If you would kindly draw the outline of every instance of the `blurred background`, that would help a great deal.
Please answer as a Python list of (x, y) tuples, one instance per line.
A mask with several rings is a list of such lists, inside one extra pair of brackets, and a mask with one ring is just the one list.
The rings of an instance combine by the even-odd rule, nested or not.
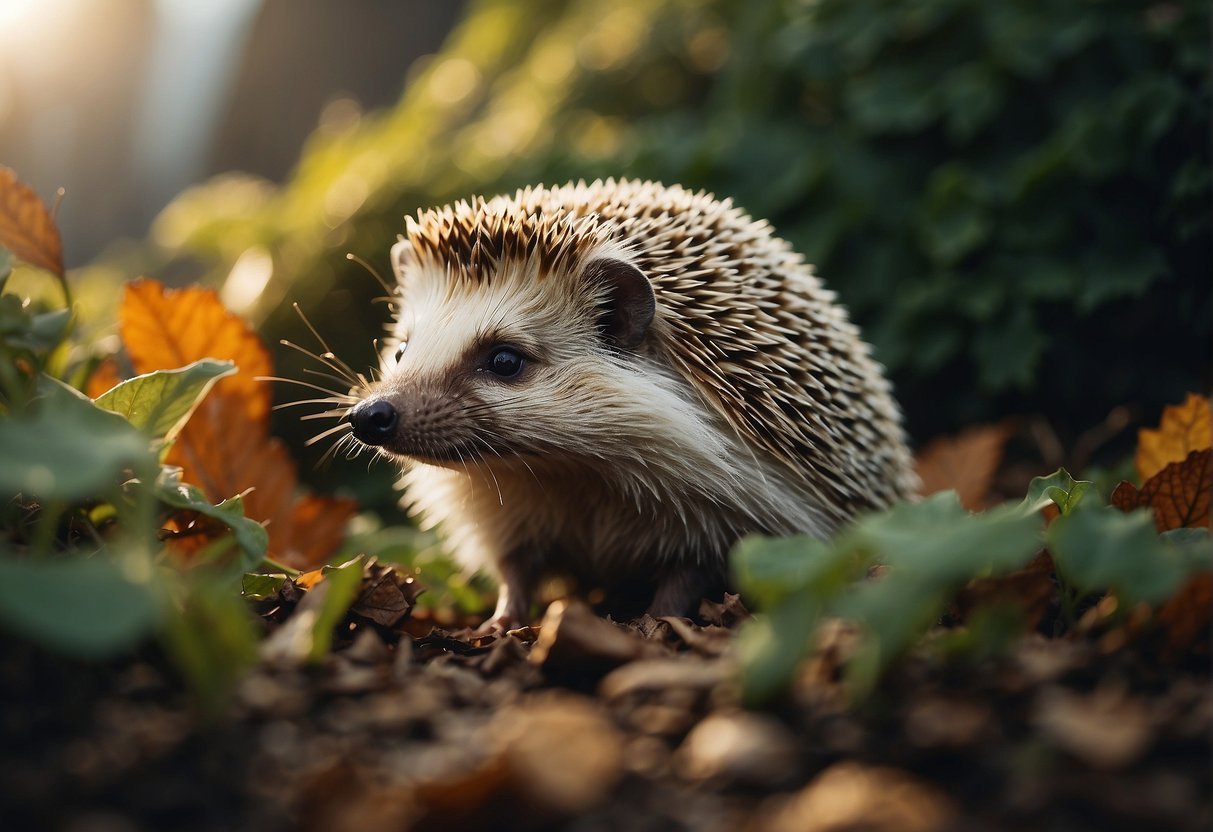
[[(607, 175), (654, 178), (712, 190), (773, 223), (836, 290), (888, 366), (917, 442), (970, 424), (1013, 416), (1042, 421), (1062, 448), (1123, 405), (1129, 422), (1208, 384), (1210, 365), (1210, 8), (1205, 0), (1162, 2), (1003, 0), (469, 0), (465, 3), (379, 0), (0, 0), (0, 159), (47, 198), (65, 186), (59, 217), (87, 319), (104, 336), (121, 281), (146, 273), (170, 282), (200, 281), (221, 288), (227, 304), (256, 321), (267, 339), (312, 343), (290, 307), (297, 301), (339, 354), (359, 369), (375, 363), (371, 342), (387, 321), (376, 280), (345, 255), (352, 252), (387, 275), (387, 252), (408, 212), (473, 194)], [(312, 476), (374, 494), (383, 484), (342, 474), (341, 462)], [(282, 350), (278, 373), (299, 378), (304, 359)], [(288, 414), (278, 428), (299, 445), (307, 432)]]

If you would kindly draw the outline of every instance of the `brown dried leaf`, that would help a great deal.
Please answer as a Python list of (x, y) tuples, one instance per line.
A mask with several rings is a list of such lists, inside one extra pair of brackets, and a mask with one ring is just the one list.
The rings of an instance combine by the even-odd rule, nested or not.
[(65, 275), (61, 238), (53, 218), (40, 198), (26, 185), (18, 181), (13, 170), (0, 166), (0, 245), (9, 250), (13, 255), (31, 265), (45, 269), (61, 277)]
[(1209, 650), (1210, 624), (1213, 619), (1213, 574), (1205, 572), (1191, 577), (1158, 611), (1158, 618), (1165, 634), (1164, 654), (1168, 659), (1187, 654), (1201, 646), (1206, 654)]
[(1139, 507), (1149, 507), (1153, 510), (1156, 528), (1161, 532), (1187, 527), (1209, 527), (1210, 515), (1211, 470), (1210, 463), (1213, 451), (1206, 449), (1190, 453), (1184, 461), (1170, 463), (1144, 483), (1140, 490), (1125, 480), (1118, 484), (1110, 498), (1112, 504), (1123, 511), (1131, 511)]
[(949, 828), (959, 812), (952, 801), (935, 787), (899, 769), (869, 766), (855, 762), (845, 761), (834, 764), (775, 810), (760, 819), (754, 828), (763, 832), (840, 832), (844, 830), (867, 830), (871, 832), (930, 832)]
[(990, 484), (1002, 458), (1003, 448), (1012, 433), (1006, 424), (976, 426), (965, 430), (955, 436), (935, 438), (917, 455), (916, 466), (922, 485), (921, 494), (925, 496), (948, 489), (955, 489), (963, 506), (971, 511), (985, 507)]
[(1052, 558), (1045, 552), (1041, 552), (1024, 568), (1004, 576), (981, 578), (970, 581), (959, 593), (955, 602), (954, 613), (959, 620), (966, 620), (975, 611), (996, 604), (1009, 603), (1023, 611), (1025, 628), (1029, 630), (1035, 629), (1048, 611), (1052, 602), (1055, 591)]
[(1106, 769), (1124, 768), (1136, 761), (1149, 745), (1151, 738), (1150, 713), (1144, 702), (1116, 684), (1105, 684), (1089, 694), (1054, 687), (1044, 690), (1038, 699), (1034, 719), (1043, 732), (1073, 755), (1093, 766)]
[(1138, 435), (1138, 446), (1134, 461), (1139, 478), (1144, 482), (1163, 470), (1168, 464), (1183, 461), (1193, 451), (1213, 447), (1213, 419), (1209, 400), (1194, 393), (1189, 393), (1184, 404), (1165, 407), (1158, 429), (1142, 429)]

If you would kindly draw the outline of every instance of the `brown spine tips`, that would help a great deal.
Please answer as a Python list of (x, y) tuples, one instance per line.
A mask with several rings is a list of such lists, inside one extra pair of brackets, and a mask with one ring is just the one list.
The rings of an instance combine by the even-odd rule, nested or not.
[(602, 293), (601, 310), (599, 324), (604, 335), (621, 349), (635, 349), (642, 342), (652, 323), (655, 313), (655, 297), (653, 288), (646, 276), (636, 267), (619, 259), (605, 258), (591, 262), (586, 269), (588, 285)]

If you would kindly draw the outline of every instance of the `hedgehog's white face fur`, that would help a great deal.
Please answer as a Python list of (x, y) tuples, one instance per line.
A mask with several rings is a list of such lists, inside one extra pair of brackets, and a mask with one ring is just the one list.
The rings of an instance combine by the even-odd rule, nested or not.
[(351, 412), (355, 436), (406, 461), (408, 498), (424, 523), (441, 526), (457, 555), (470, 566), (488, 565), (504, 579), (498, 623), (524, 621), (531, 589), (546, 570), (572, 573), (584, 584), (610, 586), (638, 578), (658, 586), (652, 611), (681, 613), (705, 585), (722, 581), (728, 547), (746, 532), (827, 534), (852, 513), (909, 494), (914, 484), (896, 410), (879, 370), (832, 297), (769, 228), (710, 196), (650, 183), (611, 182), (541, 189), (421, 213), (392, 252), (400, 293), (394, 340), (385, 351), (380, 381)]

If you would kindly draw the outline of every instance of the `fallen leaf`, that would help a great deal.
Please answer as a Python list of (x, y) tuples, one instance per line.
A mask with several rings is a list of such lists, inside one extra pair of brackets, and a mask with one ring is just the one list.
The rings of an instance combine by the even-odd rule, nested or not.
[(802, 789), (756, 823), (754, 828), (763, 832), (843, 832), (847, 830), (864, 830), (868, 832), (929, 832), (950, 828), (958, 812), (948, 797), (926, 782), (895, 768), (867, 766), (856, 762), (845, 761), (834, 764)]
[(971, 511), (985, 507), (991, 482), (1001, 460), (1004, 446), (1011, 434), (1010, 428), (1004, 424), (974, 426), (954, 436), (940, 437), (933, 440), (916, 457), (916, 468), (922, 484), (920, 493), (925, 496), (953, 488), (958, 493), (962, 506)]
[(1202, 645), (1204, 652), (1208, 654), (1210, 625), (1213, 618), (1213, 574), (1204, 572), (1193, 576), (1158, 610), (1158, 620), (1165, 634), (1164, 659), (1172, 659), (1190, 652)]
[(1142, 755), (1151, 742), (1150, 714), (1143, 701), (1116, 684), (1105, 684), (1088, 695), (1055, 686), (1044, 690), (1037, 701), (1034, 720), (1044, 733), (1076, 757), (1093, 766), (1105, 769), (1126, 768)]
[(1213, 485), (1210, 481), (1211, 469), (1210, 462), (1213, 451), (1205, 449), (1191, 452), (1183, 462), (1171, 462), (1146, 481), (1140, 489), (1125, 480), (1118, 484), (1111, 495), (1110, 502), (1122, 511), (1128, 512), (1140, 507), (1148, 507), (1153, 511), (1156, 528), (1160, 532), (1181, 528), (1209, 527), (1210, 515), (1210, 495)]
[(265, 523), (270, 536), (269, 556), (281, 562), (304, 568), (323, 562), (343, 540), (345, 526), (358, 507), (353, 500), (298, 494), (297, 468), (284, 445), (267, 433), (271, 393), (263, 377), (272, 373), (271, 357), (256, 334), (242, 320), (227, 310), (213, 290), (197, 288), (168, 290), (157, 282), (146, 278), (128, 285), (120, 313), (122, 339), (137, 373), (176, 368), (204, 358), (227, 359), (237, 364), (238, 372), (219, 381), (194, 412), (171, 447), (165, 462), (182, 467), (182, 480), (197, 485), (215, 502), (243, 493), (246, 517)]
[(60, 234), (53, 219), (42, 200), (26, 185), (17, 180), (14, 170), (0, 166), (0, 245), (9, 250), (13, 255), (31, 265), (45, 269), (61, 277), (65, 274)]
[(1209, 400), (1194, 393), (1190, 393), (1183, 404), (1169, 406), (1164, 409), (1158, 429), (1140, 429), (1138, 436), (1138, 445), (1134, 460), (1136, 469), (1141, 481), (1145, 482), (1165, 468), (1168, 464), (1184, 460), (1193, 451), (1213, 447), (1213, 422)]
[(725, 712), (711, 713), (691, 730), (677, 752), (682, 775), (692, 781), (710, 780), (716, 783), (739, 783), (754, 787), (777, 787), (795, 783), (801, 774), (800, 752), (793, 732), (779, 721), (769, 716), (747, 712)]

